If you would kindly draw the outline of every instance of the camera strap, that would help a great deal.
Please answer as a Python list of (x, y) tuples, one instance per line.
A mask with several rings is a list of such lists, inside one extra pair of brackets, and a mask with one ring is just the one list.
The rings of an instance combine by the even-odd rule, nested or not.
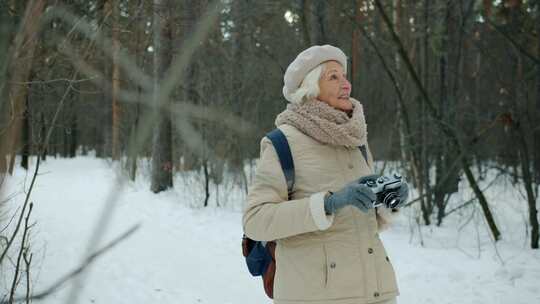
[(363, 146), (359, 146), (359, 148), (365, 160), (369, 167), (368, 158), (366, 145), (361, 145)]

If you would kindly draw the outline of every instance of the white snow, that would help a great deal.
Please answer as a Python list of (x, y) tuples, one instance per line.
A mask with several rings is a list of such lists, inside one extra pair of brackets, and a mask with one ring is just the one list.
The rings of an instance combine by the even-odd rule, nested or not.
[[(117, 164), (90, 157), (79, 157), (75, 159), (49, 159), (42, 165), (31, 200), (35, 203), (32, 218), (36, 223), (31, 232), (32, 251), (34, 255), (32, 281), (34, 293), (41, 291), (79, 265), (87, 253), (90, 239), (97, 228), (105, 229), (99, 248), (139, 222), (142, 227), (131, 236), (97, 259), (88, 271), (79, 298), (79, 303), (187, 303), (238, 304), (271, 303), (264, 295), (260, 278), (252, 278), (245, 267), (240, 245), (242, 233), (241, 210), (244, 197), (242, 189), (230, 182), (218, 190), (220, 207), (216, 207), (216, 189), (212, 186), (210, 206), (202, 209), (204, 191), (202, 178), (193, 172), (176, 175), (174, 190), (156, 195), (149, 191), (149, 182), (144, 167), (136, 182), (127, 182), (121, 191), (115, 190)], [(419, 214), (416, 208), (403, 209), (390, 230), (382, 233), (382, 238), (397, 273), (401, 295), (398, 299), (399, 304), (448, 303), (513, 303), (540, 303), (540, 251), (530, 249), (525, 223), (528, 216), (526, 202), (514, 187), (502, 180), (486, 191), (503, 237), (497, 244), (492, 242), (480, 208), (475, 203), (449, 216), (441, 227), (418, 227), (413, 218)], [(4, 220), (21, 206), (24, 198), (23, 187), (28, 190), (31, 174), (18, 168), (3, 195), (16, 195), (4, 209)], [(68, 283), (64, 288), (41, 303), (64, 303), (72, 285)], [(8, 291), (12, 278), (11, 264), (2, 268), (0, 292)], [(455, 195), (455, 205), (473, 194), (463, 181), (459, 194)], [(111, 220), (108, 225), (98, 224), (104, 207)], [(111, 205), (106, 205), (112, 193), (119, 195)], [(19, 292), (23, 293), (25, 286), (22, 280)], [(485, 185), (495, 176), (490, 173)]]

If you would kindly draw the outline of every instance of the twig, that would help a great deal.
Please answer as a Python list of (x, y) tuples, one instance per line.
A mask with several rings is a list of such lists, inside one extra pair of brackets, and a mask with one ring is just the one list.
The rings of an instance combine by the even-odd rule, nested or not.
[[(500, 253), (497, 246), (496, 240), (494, 238), (490, 238), (490, 240), (494, 248), (496, 255), (498, 258), (501, 264), (501, 266), (505, 266), (505, 262), (500, 254)], [(488, 226), (487, 224), (486, 226)], [(485, 221), (485, 218), (484, 219)], [(489, 231), (488, 232), (489, 234)]]
[[(474, 219), (476, 212), (476, 208), (474, 208), (473, 211), (468, 219), (464, 220), (466, 221), (458, 227), (458, 234), (460, 234), (463, 229)], [(474, 201), (474, 199), (473, 199), (470, 201)]]
[(30, 292), (31, 288), (30, 287), (30, 268), (33, 255), (32, 252), (28, 258), (28, 252), (29, 248), (27, 247), (23, 255), (24, 260), (26, 267), (25, 265), (26, 273), (26, 303), (29, 304), (30, 302)]
[(70, 84), (83, 82), (90, 81), (94, 78), (97, 78), (95, 77), (88, 77), (90, 78), (80, 79), (74, 79), (76, 80), (70, 79), (62, 78), (47, 80), (41, 80), (22, 82), (10, 82), (8, 83), (15, 84), (25, 85), (34, 84), (46, 84), (58, 82), (66, 82)]
[[(475, 219), (476, 219), (476, 212), (477, 208), (473, 208), (473, 210), (470, 216), (464, 221), (466, 222), (462, 224), (458, 227), (457, 232), (458, 232), (456, 242), (456, 248), (468, 257), (470, 258), (474, 258), (475, 257), (471, 254), (470, 254), (460, 247), (458, 243), (462, 231), (469, 223)], [(478, 236), (477, 241), (478, 241), (479, 255), (477, 259), (481, 258), (480, 257), (480, 240)], [(476, 222), (475, 223), (475, 228), (478, 232), (478, 226)]]
[(13, 303), (14, 296), (18, 279), (20, 268), (21, 259), (24, 251), (26, 240), (29, 230), (28, 222), (33, 208), (33, 204), (34, 203), (30, 202), (28, 212), (25, 219), (25, 227), (23, 232), (22, 239), (16, 264), (14, 276), (10, 292), (9, 303)]
[(418, 217), (420, 216), (416, 217), (416, 222), (415, 220), (418, 230), (419, 234), (420, 242), (421, 247), (424, 247), (424, 241), (422, 233), (422, 231), (420, 223), (420, 217)]
[[(475, 229), (477, 242), (478, 250), (478, 259), (482, 258), (481, 257), (481, 241), (480, 237), (479, 224), (478, 222), (482, 220), (480, 216), (480, 219), (478, 215), (474, 218), (476, 218), (475, 223)], [(476, 213), (477, 207), (474, 208), (475, 213)]]
[(11, 217), (9, 221), (5, 226), (5, 227), (0, 230), (0, 233), (2, 233), (10, 226), (18, 211), (20, 207), (18, 206), (15, 211)]

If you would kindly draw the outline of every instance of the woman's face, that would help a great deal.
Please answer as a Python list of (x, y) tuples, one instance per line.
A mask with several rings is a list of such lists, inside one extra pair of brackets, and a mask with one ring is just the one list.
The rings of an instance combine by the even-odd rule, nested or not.
[(317, 98), (322, 101), (337, 109), (344, 111), (352, 110), (352, 103), (349, 99), (351, 91), (351, 85), (346, 77), (346, 73), (340, 63), (336, 61), (329, 61), (325, 63), (325, 67), (320, 78), (319, 83), (320, 90), (319, 95)]

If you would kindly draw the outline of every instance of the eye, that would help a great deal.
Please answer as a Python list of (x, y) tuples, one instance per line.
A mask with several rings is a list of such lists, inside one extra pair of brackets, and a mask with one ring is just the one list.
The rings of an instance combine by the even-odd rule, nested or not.
[(337, 75), (333, 74), (330, 76), (330, 80), (336, 80), (337, 79)]

